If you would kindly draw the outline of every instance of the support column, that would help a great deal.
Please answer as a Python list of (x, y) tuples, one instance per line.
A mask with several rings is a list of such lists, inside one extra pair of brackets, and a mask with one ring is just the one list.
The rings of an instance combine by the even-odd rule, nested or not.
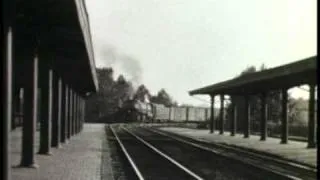
[(261, 116), (261, 120), (260, 131), (261, 135), (260, 139), (261, 141), (265, 141), (267, 136), (267, 106), (266, 99), (267, 93), (265, 92), (264, 91), (261, 95), (261, 111), (260, 109)]
[(316, 129), (315, 112), (315, 86), (314, 84), (310, 84), (309, 87), (310, 87), (309, 94), (309, 99), (308, 116), (308, 148), (315, 148), (316, 146)]
[(84, 112), (83, 105), (83, 99), (80, 95), (80, 115), (79, 130), (79, 134), (81, 131), (81, 126), (83, 122), (83, 112), (84, 114), (83, 110)]
[(188, 123), (189, 119), (189, 107), (186, 107), (186, 120)]
[(12, 76), (13, 74), (12, 67), (13, 61), (12, 57), (13, 53), (12, 51), (13, 45), (13, 36), (11, 22), (13, 3), (15, 1), (5, 0), (3, 5), (4, 23), (5, 42), (4, 46), (5, 50), (5, 62), (2, 70), (4, 77), (4, 89), (3, 93), (4, 103), (4, 112), (3, 127), (2, 138), (4, 147), (3, 148), (3, 176), (4, 180), (11, 180), (11, 167), (10, 144), (10, 136), (12, 117), (12, 92), (13, 80)]
[(66, 94), (65, 99), (65, 135), (66, 143), (70, 138), (69, 130), (70, 122), (70, 90), (68, 85), (66, 83), (65, 90), (65, 96)]
[(220, 97), (220, 119), (219, 117), (220, 121), (220, 134), (224, 134), (224, 94), (221, 94)]
[(81, 96), (79, 98), (79, 104), (80, 112), (79, 127), (79, 134), (81, 131), (81, 127), (83, 116), (83, 110), (82, 106), (83, 108), (82, 103), (83, 103), (82, 100), (83, 100)]
[(59, 116), (58, 118), (59, 113), (58, 113), (59, 95), (58, 81), (58, 77), (56, 73), (57, 72), (54, 72), (53, 85), (53, 98), (54, 96), (53, 105), (52, 122), (52, 137), (51, 146), (54, 147), (59, 147), (58, 138), (58, 127), (59, 121), (58, 123)]
[(83, 104), (82, 102), (83, 110), (83, 114), (81, 126), (81, 131), (83, 128), (83, 124), (85, 123), (86, 119), (86, 100), (87, 99), (83, 98)]
[(77, 101), (76, 103), (77, 92), (74, 92), (73, 97), (73, 122), (72, 131), (72, 135), (75, 135), (76, 133), (76, 127), (77, 113), (76, 115), (77, 111)]
[(72, 135), (72, 128), (71, 130), (73, 123), (72, 125), (73, 113), (73, 91), (71, 87), (69, 89), (69, 112), (68, 127), (68, 138), (70, 139)]
[(75, 133), (78, 134), (79, 130), (78, 132), (79, 128), (78, 129), (79, 125), (79, 96), (77, 93), (76, 98), (76, 118), (75, 129)]
[(214, 102), (215, 98), (214, 100), (215, 96), (214, 95), (210, 95), (211, 99), (211, 104), (210, 108), (211, 112), (210, 121), (210, 133), (214, 133), (214, 128), (215, 130), (214, 123)]
[(53, 105), (54, 103), (53, 113), (53, 117), (52, 142), (52, 147), (60, 148), (60, 137), (61, 119), (61, 102), (62, 94), (61, 96), (62, 91), (61, 86), (61, 79), (56, 72), (55, 74), (54, 72), (54, 87), (53, 85), (54, 93), (54, 98)]
[(60, 140), (61, 142), (61, 129), (62, 113), (62, 99), (63, 95), (62, 91), (63, 91), (62, 81), (61, 77), (57, 77), (59, 78), (58, 81), (58, 111), (57, 128), (57, 147), (61, 147)]
[(288, 97), (287, 88), (283, 88), (285, 89), (282, 89), (282, 109), (281, 118), (282, 122), (281, 124), (282, 128), (281, 137), (281, 144), (287, 144), (288, 142), (288, 115), (287, 111), (288, 111), (287, 105)]
[(74, 127), (74, 134), (76, 135), (77, 134), (77, 130), (78, 118), (78, 95), (79, 94), (75, 93), (75, 112)]
[(19, 109), (18, 116), (19, 114), (18, 118), (19, 116), (18, 121), (18, 125), (21, 126), (22, 126), (23, 118), (23, 99), (22, 101), (23, 97), (23, 93), (24, 91), (22, 86), (20, 89), (19, 87), (19, 103), (18, 107), (19, 105)]
[(24, 99), (24, 115), (22, 133), (22, 148), (21, 161), (20, 166), (27, 167), (31, 167), (35, 168), (39, 166), (36, 165), (34, 147), (35, 143), (35, 135), (37, 119), (38, 114), (37, 110), (38, 102), (37, 98), (38, 90), (38, 55), (39, 54), (35, 53), (31, 61), (25, 60), (25, 67), (24, 67), (27, 72), (25, 75)]
[(79, 119), (78, 124), (79, 122), (78, 127), (78, 131), (80, 134), (81, 126), (82, 112), (81, 105), (81, 97), (79, 94)]
[(82, 114), (82, 110), (81, 106), (82, 108), (81, 103), (81, 95), (79, 95), (79, 114), (78, 129), (78, 133), (80, 133), (81, 129), (81, 124)]
[(245, 126), (244, 133), (244, 138), (249, 138), (250, 134), (250, 108), (249, 97), (247, 94), (245, 97), (245, 111), (244, 116), (245, 124), (244, 122)]
[(207, 121), (208, 113), (208, 109), (205, 108), (204, 111), (205, 109), (204, 120)]
[(83, 124), (84, 122), (85, 114), (84, 101), (85, 103), (84, 98), (81, 98), (81, 111), (82, 111), (81, 115), (82, 117), (81, 118), (80, 131), (82, 131)]
[[(15, 84), (13, 81), (12, 85), (12, 89), (14, 89), (14, 93), (11, 95), (13, 96), (12, 99), (12, 115), (11, 128), (12, 130), (16, 128), (17, 127), (17, 123), (16, 119), (19, 119), (20, 118), (18, 114), (20, 111), (20, 98), (19, 94), (20, 92), (20, 88), (18, 87), (14, 87), (17, 86), (13, 84)], [(12, 68), (14, 68), (13, 66)]]
[(60, 138), (60, 142), (62, 143), (66, 143), (66, 115), (67, 111), (66, 106), (67, 104), (66, 89), (67, 88), (65, 83), (61, 81), (61, 125)]
[(40, 121), (40, 145), (39, 152), (37, 153), (42, 154), (51, 155), (50, 149), (51, 145), (51, 136), (52, 110), (52, 103), (53, 97), (52, 99), (53, 91), (53, 86), (52, 88), (53, 82), (53, 74), (52, 69), (50, 69), (45, 63), (41, 68), (41, 103), (40, 108), (41, 106)]
[(232, 107), (231, 106), (232, 110), (231, 115), (232, 115), (231, 120), (231, 134), (229, 135), (234, 136), (235, 136), (237, 127), (237, 107), (234, 101), (233, 101), (231, 105)]

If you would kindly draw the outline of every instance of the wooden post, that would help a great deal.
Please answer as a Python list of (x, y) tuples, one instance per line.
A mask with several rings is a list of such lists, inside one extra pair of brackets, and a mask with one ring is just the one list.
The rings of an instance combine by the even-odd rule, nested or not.
[[(20, 96), (19, 98), (20, 88), (18, 87), (14, 87), (16, 86), (14, 82), (14, 78), (11, 79), (13, 79), (12, 88), (14, 91), (14, 93), (12, 95), (12, 115), (11, 128), (12, 130), (16, 128), (18, 124), (17, 125), (16, 119), (19, 119), (19, 116), (16, 115), (20, 112)], [(12, 66), (12, 69), (14, 69), (14, 66)]]
[(224, 134), (224, 94), (221, 94), (220, 97), (220, 119), (219, 117), (220, 121), (220, 134)]
[(53, 74), (52, 69), (49, 68), (48, 65), (44, 64), (41, 67), (41, 80), (42, 78), (41, 85), (41, 109), (40, 118), (41, 116), (40, 123), (40, 143), (39, 154), (51, 155), (50, 149), (51, 147), (51, 135), (52, 111), (52, 104), (53, 86), (52, 88), (53, 82)]
[(73, 130), (74, 120), (73, 122), (74, 118), (74, 89), (71, 89), (70, 100), (70, 128), (69, 126), (70, 130), (69, 129), (70, 133), (70, 137), (74, 136), (73, 135)]
[(249, 138), (250, 134), (250, 110), (249, 95), (246, 95), (245, 98), (245, 111), (244, 115), (245, 125), (244, 134), (244, 138)]
[(10, 138), (10, 134), (12, 118), (12, 103), (13, 71), (12, 67), (13, 61), (12, 57), (13, 53), (12, 49), (13, 47), (13, 42), (12, 21), (13, 13), (12, 13), (14, 1), (8, 0), (4, 0), (2, 11), (4, 16), (3, 19), (4, 31), (5, 35), (4, 40), (5, 44), (3, 48), (5, 48), (5, 57), (4, 61), (5, 61), (2, 71), (4, 76), (4, 89), (3, 93), (4, 103), (4, 112), (3, 127), (2, 138), (4, 147), (3, 148), (3, 176), (4, 180), (11, 180), (11, 165)]
[(25, 63), (25, 68), (28, 73), (25, 74), (25, 78), (24, 99), (24, 116), (22, 132), (22, 148), (21, 161), (20, 166), (27, 167), (38, 168), (37, 164), (36, 166), (34, 149), (35, 141), (35, 135), (38, 112), (37, 109), (38, 105), (38, 101), (37, 97), (38, 93), (38, 55), (39, 54), (35, 53), (31, 61)]
[(208, 113), (208, 109), (206, 108), (203, 110), (205, 111), (204, 116), (204, 120), (207, 121)]
[(79, 104), (78, 99), (78, 93), (76, 93), (75, 96), (75, 103), (76, 101), (75, 105), (76, 109), (75, 107), (75, 115), (76, 113), (75, 120), (75, 131), (74, 129), (76, 135), (78, 132), (78, 127), (79, 113), (79, 108), (78, 110), (79, 106), (78, 102)]
[(69, 84), (68, 91), (69, 89), (68, 94), (68, 116), (67, 131), (67, 136), (70, 141), (71, 136), (71, 132), (72, 120), (72, 89), (70, 85)]
[(64, 81), (63, 83), (61, 79), (61, 124), (60, 139), (61, 143), (65, 143), (66, 141), (66, 111), (67, 110), (66, 107), (66, 85)]
[(52, 127), (52, 139), (51, 143), (52, 147), (56, 147), (58, 148), (60, 147), (60, 143), (59, 134), (60, 122), (61, 118), (59, 117), (61, 112), (58, 111), (60, 111), (59, 107), (60, 109), (59, 103), (61, 102), (59, 92), (59, 78), (56, 72), (54, 72), (53, 85), (53, 98), (54, 96), (53, 105), (53, 111), (52, 118), (53, 116)]
[(86, 118), (86, 100), (84, 97), (83, 105), (83, 109), (84, 109), (83, 113), (84, 113), (83, 117), (82, 128), (83, 130), (83, 126), (86, 121), (85, 122)]
[(72, 135), (75, 135), (76, 133), (76, 124), (77, 116), (76, 111), (77, 113), (77, 108), (76, 97), (77, 93), (78, 92), (74, 91), (73, 96), (73, 114), (72, 129)]
[(61, 126), (62, 122), (61, 124), (62, 118), (62, 96), (63, 98), (62, 93), (62, 80), (60, 76), (59, 78), (57, 74), (58, 85), (57, 90), (58, 95), (57, 99), (58, 97), (57, 114), (57, 124), (56, 131), (57, 135), (56, 136), (56, 140), (55, 138), (56, 142), (55, 147), (61, 147), (61, 143), (60, 145), (61, 139)]
[(83, 125), (85, 118), (85, 101), (84, 97), (82, 98), (81, 99), (81, 111), (82, 111), (81, 115), (82, 115), (80, 127), (80, 131), (82, 131)]
[(261, 111), (260, 109), (261, 116), (261, 120), (260, 131), (261, 135), (260, 139), (261, 141), (265, 141), (267, 136), (267, 115), (268, 115), (267, 111), (266, 96), (267, 96), (266, 92), (263, 92), (261, 95)]
[(189, 120), (189, 107), (186, 107), (186, 122), (190, 121)]
[(282, 91), (282, 111), (281, 115), (282, 119), (282, 125), (281, 123), (282, 128), (281, 137), (281, 144), (287, 144), (288, 142), (288, 115), (287, 110), (288, 112), (287, 105), (288, 97), (287, 88), (283, 88)]
[(231, 119), (231, 134), (229, 135), (234, 136), (235, 136), (237, 127), (237, 106), (233, 100), (231, 106), (232, 110), (231, 115), (232, 116)]
[(308, 148), (315, 148), (316, 146), (316, 129), (315, 112), (315, 86), (314, 84), (310, 84), (309, 87), (310, 87), (309, 94), (309, 99), (308, 116)]
[(210, 121), (210, 133), (214, 133), (214, 100), (215, 96), (214, 95), (210, 95), (211, 99), (211, 104), (210, 108), (211, 112)]
[(80, 123), (79, 124), (80, 120), (80, 103), (79, 99), (80, 101), (79, 97), (80, 99), (79, 94), (77, 94), (77, 113), (76, 128), (76, 132), (78, 135), (79, 131), (79, 125)]
[(69, 138), (70, 140), (69, 130), (70, 116), (69, 118), (70, 114), (69, 116), (70, 110), (70, 91), (69, 86), (67, 83), (65, 86), (65, 96), (66, 94), (65, 99), (65, 140), (67, 144), (68, 140)]
[(83, 99), (81, 95), (79, 98), (80, 113), (79, 126), (79, 134), (81, 131), (81, 126), (83, 118)]

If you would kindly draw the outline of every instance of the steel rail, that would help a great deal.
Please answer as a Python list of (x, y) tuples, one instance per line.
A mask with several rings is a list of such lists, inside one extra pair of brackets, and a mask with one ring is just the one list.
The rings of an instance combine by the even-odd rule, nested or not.
[(140, 180), (144, 180), (144, 178), (136, 165), (133, 160), (130, 156), (120, 139), (117, 134), (112, 127), (111, 125), (110, 128), (112, 133), (115, 137), (117, 141), (120, 146), (122, 151), (125, 155), (131, 166), (134, 170), (135, 173), (139, 179)]
[(277, 175), (288, 179), (295, 180), (304, 180), (300, 178), (290, 175), (285, 174), (272, 169), (260, 166), (257, 166), (256, 164), (249, 162), (244, 161), (244, 160), (233, 157), (230, 157), (222, 153), (223, 152), (216, 151), (210, 148), (208, 148), (198, 144), (184, 140), (180, 138), (175, 137), (168, 135), (165, 133), (161, 132), (158, 130), (143, 128), (150, 131), (161, 135), (166, 136), (173, 139), (183, 143), (188, 144), (194, 147), (196, 147), (200, 149), (214, 153), (224, 157), (234, 159), (239, 161), (245, 164), (249, 165), (253, 167), (255, 167), (268, 172), (271, 172)]
[[(310, 172), (311, 173), (317, 173), (317, 170), (314, 168), (301, 164), (289, 161), (287, 161), (279, 159), (272, 158), (265, 155), (256, 153), (254, 152), (250, 152), (243, 150), (239, 148), (227, 146), (227, 145), (212, 143), (212, 145), (217, 146), (224, 149), (231, 150), (243, 153), (251, 156), (255, 156), (261, 158), (281, 164), (285, 165), (289, 165), (295, 168), (299, 168)], [(168, 134), (173, 134), (169, 132), (167, 133), (154, 129), (148, 129), (144, 127), (141, 128), (155, 132), (162, 133), (169, 137), (174, 137)], [(192, 137), (192, 140), (197, 141), (208, 144), (210, 144), (211, 143), (207, 141), (194, 139)], [(180, 135), (175, 135), (178, 136)]]
[(122, 129), (123, 129), (127, 132), (133, 136), (145, 145), (154, 151), (158, 154), (177, 166), (191, 176), (198, 180), (204, 180), (204, 179), (184, 166), (175, 160), (159, 150), (155, 147), (149, 143), (144, 140), (140, 137), (136, 135), (132, 132), (127, 129), (128, 128), (122, 127)]

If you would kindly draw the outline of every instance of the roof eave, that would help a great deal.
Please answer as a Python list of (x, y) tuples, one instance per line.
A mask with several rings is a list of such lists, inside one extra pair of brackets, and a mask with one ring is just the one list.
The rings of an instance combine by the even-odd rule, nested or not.
[(98, 79), (95, 64), (94, 58), (94, 54), (91, 36), (89, 23), (88, 18), (86, 11), (86, 7), (83, 1), (81, 0), (75, 0), (75, 4), (76, 3), (79, 20), (81, 27), (82, 33), (84, 37), (85, 45), (87, 50), (89, 63), (91, 73), (92, 77), (92, 82), (94, 87), (92, 89), (93, 92), (97, 92), (99, 88), (98, 85)]

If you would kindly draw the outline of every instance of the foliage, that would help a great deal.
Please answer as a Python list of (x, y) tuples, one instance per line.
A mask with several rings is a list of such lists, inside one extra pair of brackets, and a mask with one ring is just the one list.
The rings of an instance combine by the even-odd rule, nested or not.
[(154, 102), (168, 106), (176, 105), (177, 103), (173, 101), (167, 92), (163, 88), (158, 92), (157, 96), (152, 96), (147, 88), (143, 84), (138, 87), (136, 91), (134, 91), (132, 83), (126, 79), (122, 74), (118, 76), (117, 80), (114, 80), (112, 68), (97, 68), (97, 72), (99, 83), (99, 89), (98, 93), (92, 95), (87, 99), (86, 112), (86, 119), (96, 122), (115, 122), (116, 118), (114, 118), (122, 112), (118, 110), (122, 107), (124, 101), (134, 98), (144, 102), (150, 99), (150, 101)]
[(177, 103), (173, 101), (169, 94), (164, 90), (166, 89), (161, 89), (157, 94), (156, 96), (151, 96), (150, 101), (154, 103), (161, 104), (162, 104), (166, 106), (176, 106), (177, 104)]
[(96, 121), (102, 117), (109, 117), (113, 115), (118, 109), (122, 102), (131, 97), (133, 92), (133, 88), (131, 83), (129, 82), (121, 75), (117, 78), (117, 81), (114, 80), (113, 73), (113, 68), (98, 68), (97, 71), (99, 83), (99, 90), (97, 94), (95, 94), (88, 98), (87, 102), (86, 111), (87, 119), (92, 121)]
[(143, 84), (139, 86), (136, 91), (134, 95), (134, 99), (140, 100), (141, 102), (145, 102), (151, 98), (151, 95), (149, 91), (145, 86), (145, 84), (144, 86)]
[(289, 115), (288, 113), (289, 119), (289, 124), (291, 124), (294, 126), (307, 126), (307, 119), (308, 105), (308, 101), (301, 98), (297, 99), (293, 99), (292, 97), (288, 103), (289, 111)]
[[(267, 97), (266, 101), (268, 110), (268, 122), (273, 124), (280, 125), (281, 123), (281, 113), (282, 109), (281, 104), (281, 93), (280, 89), (275, 91), (267, 92)], [(253, 131), (259, 131), (259, 128), (261, 116), (261, 98), (259, 94), (255, 95), (251, 95), (249, 99), (250, 109), (251, 126)], [(289, 124), (295, 124), (306, 125), (302, 121), (303, 115), (299, 109), (299, 105), (301, 105), (301, 101), (294, 100), (288, 93), (288, 112)], [(238, 119), (243, 119), (245, 110), (244, 107), (244, 97), (238, 96), (231, 96), (231, 101), (237, 103), (237, 113), (239, 117)], [(243, 70), (238, 77), (242, 77), (247, 75), (251, 73), (258, 72), (254, 66), (250, 66)], [(268, 69), (263, 63), (259, 69), (260, 71)], [(231, 108), (230, 104), (227, 108), (228, 117), (231, 113)], [(244, 123), (238, 122), (238, 128), (242, 129)]]

